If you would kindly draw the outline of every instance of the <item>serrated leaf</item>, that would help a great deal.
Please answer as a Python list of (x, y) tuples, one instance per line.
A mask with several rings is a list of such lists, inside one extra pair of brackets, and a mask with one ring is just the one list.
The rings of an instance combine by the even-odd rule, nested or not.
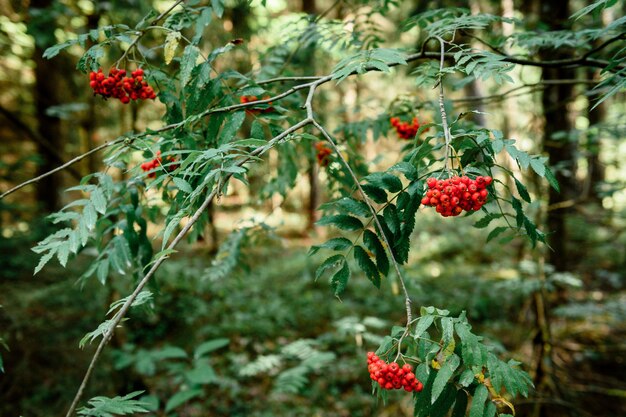
[(188, 182), (183, 179), (179, 177), (173, 177), (173, 181), (177, 188), (183, 192), (188, 194), (194, 191), (192, 187)]
[(452, 376), (454, 372), (460, 364), (460, 358), (455, 354), (450, 355), (437, 373), (433, 385), (431, 395), (431, 404), (435, 403), (443, 391), (446, 385)]
[(472, 402), (470, 409), (469, 417), (483, 417), (483, 414), (485, 406), (485, 402), (488, 396), (488, 390), (484, 385), (480, 384), (475, 390)]
[(176, 31), (171, 31), (173, 32), (169, 32), (166, 38), (164, 46), (164, 60), (166, 65), (169, 65), (173, 59), (181, 37), (181, 33)]
[(97, 221), (97, 213), (94, 206), (90, 201), (84, 207), (83, 211), (83, 215), (81, 221), (89, 231), (94, 229)]
[(196, 65), (197, 59), (200, 53), (200, 51), (196, 46), (192, 45), (188, 45), (185, 49), (182, 56), (181, 61), (181, 67), (180, 72), (181, 84), (184, 88), (189, 81), (192, 71)]
[(473, 382), (475, 377), (474, 372), (470, 369), (466, 369), (466, 370), (462, 372), (459, 378), (459, 384), (463, 387), (467, 387)]
[(465, 391), (461, 389), (457, 391), (455, 403), (452, 412), (451, 417), (465, 417), (465, 413), (467, 408), (468, 401), (468, 397)]
[(220, 18), (222, 18), (224, 11), (224, 4), (222, 0), (211, 0), (211, 4), (214, 11), (216, 15)]
[(336, 254), (327, 258), (321, 265), (317, 268), (315, 276), (315, 280), (317, 280), (323, 275), (326, 270), (336, 267), (341, 261), (345, 263), (345, 259), (344, 255), (340, 254)]
[(372, 216), (369, 208), (367, 204), (361, 200), (357, 200), (351, 197), (343, 197), (332, 204), (339, 209), (342, 209), (358, 216), (368, 218)]
[(364, 184), (360, 186), (369, 198), (370, 198), (375, 202), (379, 204), (387, 203), (387, 194), (382, 188), (369, 184)]
[(386, 190), (392, 193), (396, 193), (401, 191), (403, 187), (400, 179), (393, 175), (389, 173), (381, 173), (377, 172), (369, 175), (364, 178), (368, 183), (372, 185)]
[(507, 230), (508, 230), (508, 227), (501, 226), (494, 228), (488, 235), (486, 241), (487, 242), (491, 241), (493, 239), (501, 234)]
[(367, 253), (360, 245), (355, 245), (353, 255), (356, 261), (359, 266), (365, 273), (369, 280), (378, 288), (380, 288), (380, 274), (376, 266)]
[(434, 316), (431, 315), (421, 316), (417, 323), (415, 330), (413, 334), (414, 339), (417, 339), (430, 327), (434, 320)]
[(389, 204), (384, 208), (383, 213), (383, 217), (387, 226), (395, 238), (399, 237), (401, 231), (400, 228), (400, 220), (395, 205)]
[(84, 407), (78, 410), (77, 414), (82, 416), (103, 417), (111, 417), (114, 415), (128, 415), (136, 413), (146, 413), (149, 411), (145, 408), (149, 404), (132, 399), (140, 395), (145, 391), (136, 391), (123, 397), (118, 396), (111, 398), (101, 396), (92, 398), (88, 402), (88, 407)]
[(43, 268), (50, 260), (55, 254), (55, 250), (50, 250), (50, 251), (43, 255), (40, 259), (36, 267), (35, 266), (34, 275), (35, 275), (43, 269)]
[(332, 238), (321, 244), (317, 245), (311, 247), (310, 254), (314, 254), (320, 249), (329, 249), (335, 251), (340, 251), (345, 250), (352, 247), (352, 241), (346, 238), (340, 237)]
[(344, 258), (343, 264), (341, 268), (332, 276), (330, 282), (332, 287), (334, 291), (335, 296), (339, 296), (343, 292), (347, 286), (347, 284), (351, 274), (351, 272), (347, 263)]
[(102, 191), (99, 187), (95, 187), (91, 192), (90, 199), (93, 204), (95, 209), (98, 213), (105, 214), (107, 206), (107, 202), (105, 197)]
[(343, 230), (350, 231), (354, 231), (363, 229), (363, 223), (358, 218), (348, 215), (338, 214), (340, 215), (325, 216), (320, 219), (316, 224), (322, 226), (331, 225)]
[(541, 158), (532, 158), (530, 161), (530, 165), (533, 170), (541, 177), (545, 177), (546, 168), (544, 163)]
[(502, 215), (498, 213), (488, 213), (487, 215), (480, 219), (475, 223), (474, 223), (473, 227), (478, 228), (484, 228), (488, 226), (491, 222), (493, 220), (502, 217)]
[(560, 193), (560, 187), (558, 182), (552, 171), (546, 165), (545, 170), (545, 177), (548, 182), (556, 191)]
[(215, 339), (207, 341), (201, 344), (195, 349), (194, 354), (194, 358), (197, 359), (209, 353), (219, 349), (228, 345), (231, 341), (227, 338), (218, 338), (220, 339)]
[(521, 198), (528, 203), (530, 203), (531, 199), (526, 187), (516, 178), (514, 177), (516, 188)]
[(376, 266), (383, 276), (387, 276), (390, 266), (389, 260), (386, 252), (381, 242), (376, 234), (370, 230), (366, 229), (363, 235), (363, 241), (365, 245), (371, 252), (375, 254), (376, 262)]

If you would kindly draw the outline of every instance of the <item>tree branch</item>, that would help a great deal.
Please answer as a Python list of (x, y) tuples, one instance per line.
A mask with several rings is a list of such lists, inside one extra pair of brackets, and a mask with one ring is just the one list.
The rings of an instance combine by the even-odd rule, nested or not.
[[(16, 127), (37, 143), (46, 149), (58, 162), (63, 163), (64, 160), (55, 147), (50, 144), (50, 142), (33, 130), (23, 121), (9, 110), (1, 106), (0, 107), (0, 113)], [(68, 168), (69, 173), (78, 180), (82, 179), (82, 174), (73, 168)]]
[(0, 200), (10, 194), (30, 184), (35, 183), (55, 173), (63, 170), (67, 168), (85, 158), (90, 155), (99, 151), (105, 148), (122, 142), (127, 139), (124, 137), (120, 137), (112, 141), (106, 142), (76, 157), (62, 165), (47, 172), (41, 175), (24, 182), (8, 190), (0, 195)]
[[(132, 304), (143, 289), (150, 279), (156, 272), (169, 255), (161, 255), (154, 263), (150, 269), (137, 285), (133, 292), (111, 320), (110, 328), (104, 334), (94, 354), (77, 392), (65, 417), (71, 417), (75, 410), (77, 405), (81, 398), (97, 362), (105, 346), (109, 341), (113, 335), (115, 329), (126, 315)], [(261, 155), (278, 144), (281, 140), (305, 126), (313, 122), (311, 119), (307, 118), (286, 130), (272, 139), (265, 145), (254, 150), (245, 158), (235, 165), (242, 166), (251, 160)], [(219, 187), (215, 187), (196, 211), (187, 223), (176, 236), (167, 248), (169, 250), (174, 249), (186, 235), (204, 212), (210, 204), (221, 191)], [(223, 183), (227, 182), (233, 174), (229, 173), (224, 179)]]

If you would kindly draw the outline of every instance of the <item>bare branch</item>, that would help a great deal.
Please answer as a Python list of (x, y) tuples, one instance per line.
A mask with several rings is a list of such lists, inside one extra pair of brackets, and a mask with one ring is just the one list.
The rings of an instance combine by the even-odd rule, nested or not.
[(49, 176), (55, 173), (63, 170), (78, 162), (92, 154), (110, 146), (123, 142), (127, 137), (120, 137), (112, 141), (106, 142), (76, 157), (62, 165), (41, 175), (24, 182), (8, 190), (0, 195), (0, 200), (12, 193), (30, 184), (36, 183), (44, 178)]

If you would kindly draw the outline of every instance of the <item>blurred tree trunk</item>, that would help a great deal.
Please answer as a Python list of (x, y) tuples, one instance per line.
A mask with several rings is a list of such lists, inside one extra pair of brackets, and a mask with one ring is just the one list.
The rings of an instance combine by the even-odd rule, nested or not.
[[(39, 135), (47, 141), (53, 148), (62, 152), (64, 145), (60, 118), (47, 115), (46, 111), (49, 107), (61, 104), (60, 93), (64, 81), (63, 76), (62, 60), (58, 58), (50, 60), (44, 59), (42, 55), (46, 48), (56, 43), (54, 33), (56, 26), (54, 19), (54, 14), (45, 10), (53, 6), (54, 0), (32, 0), (30, 14), (29, 31), (35, 38), (34, 58), (35, 70), (35, 92), (34, 96)], [(56, 211), (59, 207), (60, 202), (59, 191), (61, 187), (61, 177), (57, 175), (51, 175), (38, 182), (36, 186), (36, 196), (42, 210), (49, 212)], [(42, 159), (36, 174), (40, 175), (56, 167), (54, 154), (50, 152), (49, 148), (38, 143), (37, 150)], [(37, 9), (37, 13), (33, 13), (33, 9)]]
[[(567, 271), (570, 266), (570, 259), (567, 246), (568, 236), (566, 224), (567, 215), (570, 211), (573, 201), (578, 194), (578, 188), (575, 176), (576, 164), (575, 156), (577, 148), (577, 142), (571, 139), (569, 134), (573, 126), (568, 109), (568, 105), (573, 95), (573, 84), (568, 84), (549, 85), (543, 90), (542, 101), (544, 117), (544, 127), (543, 146), (549, 157), (549, 163), (555, 170), (555, 174), (561, 189), (560, 193), (550, 187), (549, 192), (549, 207), (547, 217), (547, 229), (551, 251), (548, 251), (548, 261), (558, 271)], [(549, 24), (551, 30), (564, 29), (569, 16), (569, 1), (541, 2), (539, 8), (541, 22)], [(543, 81), (575, 78), (575, 70), (571, 68), (543, 68)], [(569, 52), (562, 49), (556, 50), (551, 48), (540, 51), (541, 59), (548, 60), (561, 58)]]
[[(606, 116), (606, 106), (604, 102), (591, 110), (594, 102), (590, 101), (588, 114), (589, 126), (587, 130), (587, 141), (586, 145), (587, 151), (587, 176), (583, 193), (583, 197), (589, 201), (600, 205), (602, 199), (599, 193), (599, 187), (605, 178), (605, 170), (600, 160), (601, 139), (600, 128), (598, 125), (604, 121)], [(598, 71), (588, 70), (588, 80), (597, 80), (598, 76)]]

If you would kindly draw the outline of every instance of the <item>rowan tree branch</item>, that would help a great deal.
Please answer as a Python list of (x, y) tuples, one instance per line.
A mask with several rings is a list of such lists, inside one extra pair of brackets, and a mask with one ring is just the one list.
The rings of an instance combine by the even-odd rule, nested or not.
[[(170, 255), (165, 254), (160, 256), (153, 264), (150, 269), (137, 285), (133, 292), (111, 320), (110, 327), (104, 334), (94, 354), (76, 394), (66, 414), (66, 417), (71, 417), (75, 410), (77, 405), (81, 398), (98, 360), (105, 346), (110, 340), (113, 335), (115, 329), (126, 315), (132, 304), (143, 289), (162, 264)], [(256, 149), (236, 164), (238, 166), (242, 166), (251, 160), (256, 158), (275, 146), (283, 139), (307, 125), (313, 122), (310, 118), (306, 119), (285, 130), (285, 131), (273, 138), (265, 145)], [(221, 191), (221, 187), (216, 186), (209, 194), (187, 223), (168, 246), (168, 250), (174, 249), (191, 229), (210, 204)], [(222, 184), (224, 184), (232, 177), (233, 173), (228, 173), (223, 179)]]
[[(44, 147), (49, 154), (60, 163), (64, 163), (64, 159), (55, 147), (50, 142), (28, 126), (28, 125), (12, 112), (0, 105), (0, 113), (17, 128), (29, 137), (35, 142)], [(73, 168), (68, 166), (69, 173), (78, 180), (82, 179), (82, 174)]]
[(92, 154), (97, 152), (105, 148), (122, 142), (128, 138), (124, 137), (120, 137), (112, 141), (106, 142), (76, 157), (62, 165), (36, 177), (22, 183), (8, 190), (0, 195), (0, 200), (18, 190), (30, 184), (35, 183), (55, 173), (63, 170), (78, 162)]
[(333, 149), (350, 175), (352, 179), (373, 217), (373, 220), (386, 247), (395, 271), (402, 288), (405, 299), (405, 304), (407, 320), (407, 329), (412, 320), (411, 301), (408, 291), (406, 287), (404, 278), (400, 270), (399, 265), (393, 253), (391, 244), (384, 232), (377, 215), (377, 213), (368, 197), (362, 187), (358, 178), (338, 148), (331, 136), (323, 126), (314, 119), (312, 123), (322, 134)]

